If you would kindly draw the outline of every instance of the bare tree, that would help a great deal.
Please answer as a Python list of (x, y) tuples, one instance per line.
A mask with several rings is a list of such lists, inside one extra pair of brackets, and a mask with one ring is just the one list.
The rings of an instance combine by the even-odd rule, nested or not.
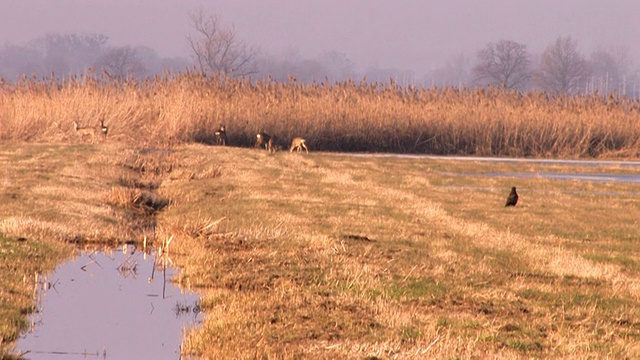
[(145, 68), (143, 64), (136, 54), (136, 51), (129, 46), (125, 46), (123, 47), (117, 47), (109, 49), (98, 59), (96, 65), (105, 70), (112, 76), (116, 78), (125, 78), (131, 76), (141, 76), (145, 72)]
[(591, 75), (591, 79), (587, 89), (590, 91), (598, 91), (604, 95), (612, 91), (617, 91), (622, 95), (626, 93), (625, 84), (631, 65), (631, 60), (629, 54), (628, 49), (623, 47), (615, 47), (603, 48), (599, 47), (590, 55), (589, 66)]
[(470, 58), (462, 52), (448, 59), (443, 66), (433, 70), (423, 77), (422, 82), (425, 87), (434, 86), (443, 87), (447, 86), (452, 87), (461, 87), (469, 85), (469, 74), (471, 69)]
[(195, 35), (189, 35), (187, 38), (193, 52), (193, 56), (200, 71), (205, 74), (222, 73), (229, 75), (240, 76), (248, 75), (256, 72), (255, 58), (257, 53), (256, 49), (250, 48), (241, 41), (236, 38), (236, 34), (233, 27), (230, 28), (222, 26), (217, 16), (205, 16), (203, 10), (199, 9), (190, 15), (192, 25), (195, 31)]
[(574, 93), (579, 91), (588, 75), (588, 70), (586, 61), (577, 48), (577, 42), (570, 37), (560, 37), (552, 44), (548, 46), (542, 55), (539, 69), (535, 76), (536, 83), (544, 90), (557, 93)]
[(42, 75), (42, 56), (37, 50), (24, 46), (6, 45), (0, 49), (0, 75), (10, 80), (15, 80), (20, 75), (28, 75), (37, 74)]
[(43, 70), (50, 75), (53, 72), (60, 74), (64, 74), (70, 72), (78, 73), (83, 71), (90, 64), (94, 63), (101, 53), (108, 40), (107, 36), (99, 34), (65, 34), (51, 33), (31, 41), (29, 45), (41, 54), (43, 63)]
[(317, 59), (320, 64), (322, 64), (325, 69), (325, 75), (329, 81), (333, 82), (338, 81), (343, 81), (354, 78), (355, 74), (354, 65), (352, 61), (348, 59), (347, 55), (343, 53), (335, 51), (328, 51), (330, 52), (325, 52), (319, 55)]
[(531, 76), (530, 66), (531, 62), (531, 57), (526, 48), (526, 45), (507, 40), (503, 40), (497, 43), (490, 43), (483, 49), (478, 52), (478, 63), (473, 69), (473, 73), (475, 77), (475, 82), (482, 85), (492, 85), (501, 87), (507, 89), (523, 89), (527, 84)]

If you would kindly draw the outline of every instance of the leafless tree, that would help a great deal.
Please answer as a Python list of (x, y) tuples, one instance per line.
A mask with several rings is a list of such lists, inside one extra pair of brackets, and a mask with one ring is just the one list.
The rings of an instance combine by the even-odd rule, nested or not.
[(548, 46), (542, 55), (538, 71), (535, 75), (536, 84), (545, 91), (568, 94), (569, 93), (574, 93), (580, 90), (588, 75), (587, 62), (578, 50), (576, 41), (570, 37), (560, 37), (552, 44)]
[(478, 52), (478, 63), (473, 69), (476, 83), (482, 85), (491, 85), (501, 87), (507, 89), (523, 89), (527, 84), (531, 76), (530, 66), (531, 62), (531, 57), (526, 48), (526, 45), (507, 40), (503, 40), (497, 43), (490, 43), (483, 49)]
[(93, 64), (102, 52), (108, 40), (107, 36), (99, 34), (65, 34), (51, 33), (31, 41), (28, 45), (39, 52), (42, 56), (43, 68), (46, 74), (50, 74), (54, 72), (58, 74), (66, 74), (70, 72), (79, 73), (83, 72), (89, 64)]
[(109, 49), (97, 60), (97, 66), (107, 71), (112, 76), (115, 78), (124, 78), (132, 76), (139, 76), (143, 75), (145, 68), (143, 64), (137, 55), (135, 50), (127, 45), (123, 47), (117, 47)]
[(592, 92), (596, 90), (602, 94), (606, 94), (612, 91), (618, 91), (619, 94), (625, 95), (625, 85), (631, 64), (631, 59), (627, 48), (623, 47), (612, 47), (606, 48), (598, 47), (591, 55), (589, 61), (589, 65), (591, 77), (587, 90)]
[(321, 53), (316, 60), (325, 68), (325, 76), (330, 82), (341, 81), (345, 81), (349, 79), (353, 79), (355, 75), (354, 65), (352, 61), (348, 58), (346, 54), (335, 51)]
[(228, 75), (239, 76), (249, 75), (256, 72), (255, 58), (257, 51), (236, 38), (236, 34), (233, 27), (226, 27), (222, 26), (217, 16), (205, 16), (203, 9), (198, 9), (190, 15), (191, 21), (195, 34), (187, 36), (191, 48), (199, 71), (205, 74), (223, 73)]
[(0, 49), (0, 75), (9, 80), (15, 80), (20, 75), (30, 75), (34, 74), (43, 75), (42, 70), (42, 56), (37, 50), (24, 46), (10, 45), (6, 45)]
[(443, 66), (433, 70), (423, 77), (422, 81), (423, 85), (427, 87), (434, 86), (443, 87), (447, 86), (452, 87), (461, 87), (469, 85), (470, 78), (471, 62), (469, 57), (463, 53), (460, 53), (448, 59)]

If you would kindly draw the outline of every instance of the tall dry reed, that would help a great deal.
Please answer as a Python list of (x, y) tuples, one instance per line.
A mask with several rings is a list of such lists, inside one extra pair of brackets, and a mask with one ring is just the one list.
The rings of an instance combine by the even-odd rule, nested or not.
[(640, 149), (640, 102), (619, 97), (583, 96), (549, 96), (543, 93), (521, 93), (490, 89), (415, 88), (386, 84), (357, 83), (350, 81), (330, 85), (324, 84), (302, 85), (293, 80), (287, 83), (218, 77), (206, 77), (191, 73), (170, 74), (143, 81), (106, 79), (92, 72), (82, 76), (72, 76), (61, 81), (25, 78), (16, 83), (0, 83), (0, 140), (48, 142), (82, 141), (75, 136), (72, 122), (77, 121), (82, 126), (97, 126), (100, 117), (105, 117), (111, 139), (143, 145), (157, 145), (187, 142), (215, 143), (214, 133), (222, 122), (226, 125), (230, 144), (236, 146), (250, 146), (257, 131), (263, 131), (277, 136), (283, 146), (296, 135), (305, 137), (313, 150), (340, 151), (409, 152), (415, 153), (553, 157), (637, 157)]

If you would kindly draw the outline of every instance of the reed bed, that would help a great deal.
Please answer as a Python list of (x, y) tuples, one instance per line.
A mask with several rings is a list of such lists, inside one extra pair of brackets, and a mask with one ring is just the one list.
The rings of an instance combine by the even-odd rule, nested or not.
[(207, 77), (191, 73), (170, 74), (142, 81), (130, 80), (105, 80), (94, 72), (59, 80), (25, 78), (15, 83), (0, 83), (0, 139), (33, 142), (55, 142), (80, 141), (74, 133), (72, 122), (76, 121), (82, 126), (96, 126), (101, 117), (105, 118), (111, 139), (142, 145), (168, 145), (188, 142), (215, 143), (214, 133), (221, 123), (226, 125), (231, 146), (251, 146), (258, 130), (276, 135), (282, 148), (294, 137), (304, 136), (313, 150), (334, 151), (383, 152), (533, 157), (637, 157), (640, 150), (640, 102), (616, 96), (550, 96), (544, 93), (521, 93), (494, 89), (470, 89), (401, 87), (392, 82), (387, 84), (348, 81), (334, 84), (299, 84), (292, 78), (288, 83), (221, 77)]

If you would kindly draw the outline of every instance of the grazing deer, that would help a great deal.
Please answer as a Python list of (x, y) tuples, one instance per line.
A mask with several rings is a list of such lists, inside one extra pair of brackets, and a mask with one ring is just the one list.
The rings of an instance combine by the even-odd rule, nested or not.
[(227, 141), (226, 128), (224, 124), (221, 124), (219, 130), (218, 130), (214, 133), (217, 145), (225, 146), (227, 145)]
[(97, 129), (94, 127), (80, 127), (76, 121), (74, 121), (73, 124), (77, 135), (79, 136), (82, 141), (86, 135), (91, 137), (91, 142), (93, 143), (94, 142), (95, 134)]
[(256, 135), (256, 140), (255, 147), (257, 148), (261, 148), (264, 146), (267, 151), (271, 152), (275, 152), (276, 148), (274, 145), (275, 140), (275, 137), (267, 134), (263, 132), (261, 132)]
[(512, 206), (516, 206), (519, 197), (516, 191), (516, 187), (512, 187), (510, 194), (509, 194), (506, 202), (505, 207)]
[(308, 154), (308, 151), (309, 153), (307, 145), (306, 147), (306, 142), (305, 138), (297, 137), (292, 140), (292, 141), (290, 149), (290, 152), (293, 152), (295, 148), (296, 150), (297, 148), (297, 152), (301, 152), (303, 147)]

